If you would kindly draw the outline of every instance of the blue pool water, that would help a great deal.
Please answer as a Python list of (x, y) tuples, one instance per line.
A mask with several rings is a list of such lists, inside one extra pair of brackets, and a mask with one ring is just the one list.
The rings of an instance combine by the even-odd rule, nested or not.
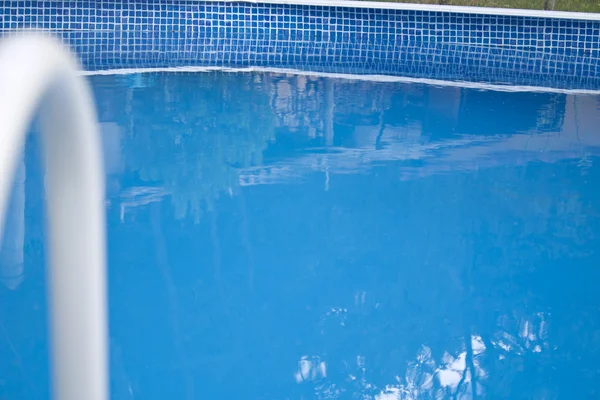
[[(508, 93), (412, 84), (363, 82), (289, 75), (208, 73), (204, 74), (157, 74), (91, 77), (101, 123), (106, 165), (111, 355), (111, 392), (114, 399), (459, 399), (488, 398), (515, 399), (594, 398), (600, 396), (600, 252), (600, 97), (541, 93)], [(48, 399), (49, 383), (44, 264), (44, 176), (38, 156), (38, 137), (31, 135), (16, 181), (0, 266), (0, 399)]]

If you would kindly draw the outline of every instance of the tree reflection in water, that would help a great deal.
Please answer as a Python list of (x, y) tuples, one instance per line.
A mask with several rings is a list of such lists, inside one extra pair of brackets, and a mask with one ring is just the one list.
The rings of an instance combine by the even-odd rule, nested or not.
[[(129, 130), (123, 150), (127, 159), (129, 170), (136, 173), (143, 182), (162, 185), (171, 198), (177, 218), (183, 218), (189, 214), (198, 222), (203, 212), (213, 210), (215, 201), (224, 194), (233, 194), (239, 187), (238, 169), (262, 164), (262, 154), (269, 142), (274, 140), (274, 117), (269, 105), (269, 99), (264, 93), (270, 91), (269, 82), (265, 75), (207, 74), (193, 74), (171, 75), (158, 74), (145, 77), (153, 81), (148, 88), (138, 89), (132, 92), (129, 106), (137, 111), (129, 115)], [(158, 96), (155, 91), (158, 86), (164, 91)]]

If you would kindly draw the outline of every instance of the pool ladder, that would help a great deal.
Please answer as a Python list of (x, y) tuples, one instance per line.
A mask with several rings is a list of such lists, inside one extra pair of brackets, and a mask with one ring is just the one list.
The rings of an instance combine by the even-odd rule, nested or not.
[(91, 91), (83, 78), (77, 75), (78, 65), (70, 53), (54, 40), (34, 34), (19, 34), (0, 43), (0, 241), (13, 177), (22, 152), (28, 127), (39, 108), (44, 159), (47, 177), (47, 198), (49, 267), (48, 272), (53, 398), (57, 400), (106, 400), (108, 396), (107, 332), (105, 242), (104, 179), (100, 139)]

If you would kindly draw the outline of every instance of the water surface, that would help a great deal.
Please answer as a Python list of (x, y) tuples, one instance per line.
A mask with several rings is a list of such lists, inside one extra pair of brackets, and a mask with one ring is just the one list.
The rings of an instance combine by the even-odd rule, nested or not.
[[(210, 74), (158, 74), (91, 77), (101, 123), (106, 165), (111, 354), (111, 388), (113, 399), (364, 399), (503, 398), (518, 399), (593, 398), (599, 396), (600, 308), (600, 184), (599, 97), (556, 94), (508, 93), (393, 83), (376, 83), (274, 74)], [(38, 156), (39, 139), (32, 135), (16, 179), (7, 231), (0, 262), (0, 399), (48, 399), (49, 382), (44, 263), (44, 176)]]

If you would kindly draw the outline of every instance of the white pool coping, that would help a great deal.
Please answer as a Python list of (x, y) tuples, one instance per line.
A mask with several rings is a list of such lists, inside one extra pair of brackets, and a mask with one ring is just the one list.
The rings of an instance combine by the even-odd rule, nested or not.
[(436, 79), (420, 78), (386, 75), (369, 75), (336, 73), (316, 72), (282, 68), (256, 67), (233, 68), (221, 67), (192, 66), (186, 67), (144, 68), (118, 69), (87, 71), (78, 72), (84, 76), (117, 75), (125, 75), (147, 73), (200, 73), (215, 72), (238, 73), (250, 73), (255, 72), (307, 76), (359, 81), (382, 82), (392, 82), (412, 84), (422, 84), (441, 87), (453, 87), (480, 90), (486, 90), (504, 92), (521, 92), (550, 93), (580, 95), (600, 95), (600, 90), (578, 89), (566, 89), (538, 86), (516, 85), (518, 86), (461, 81), (449, 81)]
[(545, 18), (579, 20), (600, 21), (600, 13), (567, 12), (563, 11), (551, 11), (522, 9), (460, 6), (420, 4), (406, 3), (345, 0), (268, 0), (261, 1), (257, 0), (212, 0), (216, 2), (230, 3), (234, 2), (256, 4), (276, 4), (335, 7), (354, 8), (383, 9), (435, 12), (504, 16)]

